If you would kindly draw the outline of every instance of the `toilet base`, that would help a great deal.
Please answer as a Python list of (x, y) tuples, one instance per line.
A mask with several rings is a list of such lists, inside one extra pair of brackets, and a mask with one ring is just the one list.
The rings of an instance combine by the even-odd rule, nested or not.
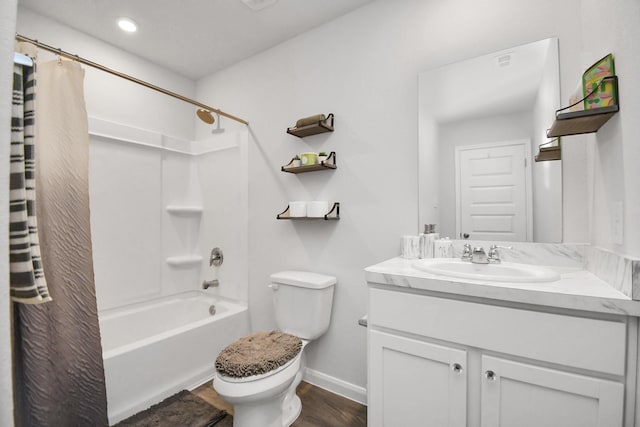
[(292, 397), (288, 396), (284, 400), (282, 409), (283, 419), (283, 427), (288, 427), (296, 421), (299, 416), (301, 412), (302, 407), (300, 398), (294, 393)]
[(283, 427), (283, 421), (282, 404), (286, 394), (283, 393), (273, 398), (256, 402), (252, 402), (245, 404), (234, 404), (234, 414), (233, 427), (253, 427), (257, 426), (266, 427)]
[(282, 405), (283, 421), (283, 427), (289, 427), (300, 415), (302, 406), (300, 398), (296, 395), (297, 388), (302, 380), (303, 374), (305, 367), (305, 359), (304, 346), (303, 348), (301, 358), (300, 367), (288, 389)]

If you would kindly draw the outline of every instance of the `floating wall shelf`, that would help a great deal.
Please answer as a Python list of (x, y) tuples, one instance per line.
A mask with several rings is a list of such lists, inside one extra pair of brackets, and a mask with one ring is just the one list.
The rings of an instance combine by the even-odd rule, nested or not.
[(577, 111), (565, 113), (556, 113), (556, 119), (547, 133), (548, 138), (555, 137), (581, 134), (597, 132), (601, 126), (605, 124), (609, 119), (619, 111), (619, 105), (604, 107), (588, 110)]
[(551, 147), (540, 147), (539, 152), (535, 157), (535, 162), (550, 161), (561, 160), (561, 146), (553, 146)]
[(326, 119), (305, 126), (297, 127), (292, 127), (287, 129), (287, 133), (302, 138), (308, 136), (334, 131), (334, 116), (331, 112)]
[(332, 151), (328, 156), (326, 160), (314, 165), (293, 166), (293, 159), (286, 165), (281, 167), (281, 171), (286, 172), (297, 174), (322, 170), (328, 170), (337, 168), (336, 161), (336, 153)]
[[(597, 132), (601, 126), (605, 124), (609, 119), (619, 111), (618, 99), (615, 99), (616, 105), (577, 111), (561, 113), (568, 108), (567, 107), (556, 111), (556, 118), (552, 126), (546, 133), (548, 138)], [(613, 86), (613, 92), (618, 95), (618, 80), (617, 76), (610, 76), (603, 79), (601, 83), (610, 79)]]
[(340, 206), (340, 202), (335, 202), (329, 212), (323, 216), (317, 217), (291, 217), (289, 214), (289, 206), (281, 213), (277, 215), (277, 220), (339, 220), (340, 218), (339, 214)]

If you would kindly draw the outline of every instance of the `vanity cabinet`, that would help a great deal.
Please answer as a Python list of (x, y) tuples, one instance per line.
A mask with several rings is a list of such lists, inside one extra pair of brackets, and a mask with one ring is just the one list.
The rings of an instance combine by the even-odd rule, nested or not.
[[(467, 390), (466, 351), (382, 332), (371, 330), (369, 334), (369, 365), (375, 368), (370, 371), (368, 386), (370, 391), (368, 413), (369, 426), (407, 426), (420, 425), (462, 427), (466, 427), (466, 402)], [(416, 424), (418, 419), (423, 424)]]
[[(626, 316), (589, 316), (584, 312), (539, 311), (540, 307), (512, 307), (493, 303), (489, 300), (459, 299), (418, 293), (411, 290), (393, 290), (370, 283), (368, 326), (368, 423), (369, 427), (420, 426), (538, 427), (543, 426), (584, 427), (600, 427), (633, 426), (632, 418), (623, 425), (625, 410), (625, 383), (635, 383), (635, 375), (627, 372), (628, 321)], [(634, 401), (633, 396), (628, 396), (627, 405)]]
[(522, 363), (503, 358), (482, 355), (481, 420), (481, 426), (505, 426), (534, 427), (545, 426), (588, 427), (622, 426), (624, 394), (623, 383), (573, 373), (566, 371), (546, 368), (533, 363)]

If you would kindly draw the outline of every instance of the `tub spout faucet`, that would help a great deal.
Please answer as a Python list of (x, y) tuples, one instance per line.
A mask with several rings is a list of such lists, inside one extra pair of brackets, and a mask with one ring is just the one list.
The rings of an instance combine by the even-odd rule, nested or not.
[(202, 284), (202, 288), (206, 290), (207, 289), (210, 287), (218, 287), (219, 285), (219, 281), (218, 279), (214, 279), (209, 281), (205, 280), (204, 280)]

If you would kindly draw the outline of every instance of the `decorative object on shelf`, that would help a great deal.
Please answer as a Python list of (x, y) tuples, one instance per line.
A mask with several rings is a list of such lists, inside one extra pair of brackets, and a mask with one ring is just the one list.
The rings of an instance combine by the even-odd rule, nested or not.
[(607, 85), (610, 83), (612, 87), (612, 93), (616, 94), (612, 101), (616, 102), (612, 105), (584, 110), (578, 111), (562, 112), (569, 109), (574, 106), (573, 105), (560, 109), (556, 111), (556, 118), (552, 126), (547, 132), (547, 138), (596, 132), (605, 123), (615, 114), (619, 111), (618, 98), (618, 77), (614, 75), (602, 78), (596, 87), (581, 100), (577, 102), (582, 102), (596, 92), (603, 84)]
[(292, 217), (299, 218), (308, 216), (307, 215), (307, 203), (304, 201), (292, 201), (290, 202), (289, 203), (289, 216)]
[(323, 217), (329, 210), (329, 201), (309, 201), (307, 203), (306, 212), (307, 210), (306, 216), (312, 218), (318, 218)]
[(301, 153), (301, 161), (302, 165), (307, 166), (309, 166), (314, 165), (318, 163), (318, 157), (317, 153), (311, 152)]
[(615, 76), (614, 58), (612, 54), (610, 53), (598, 61), (584, 72), (582, 78), (584, 102), (584, 109), (587, 110), (617, 105), (617, 87), (612, 81), (604, 79), (607, 77)]
[(328, 155), (326, 152), (322, 151), (318, 153), (318, 162), (321, 163), (326, 161), (328, 157)]
[[(340, 218), (339, 214), (340, 208), (340, 202), (335, 202), (327, 213), (323, 215), (315, 217), (311, 217), (307, 216), (301, 217), (292, 216), (290, 213), (291, 209), (290, 205), (281, 213), (277, 215), (277, 220), (317, 220), (321, 219), (328, 220), (339, 220)], [(306, 209), (306, 202), (305, 207)]]
[[(561, 160), (561, 138), (560, 137), (543, 144), (539, 145), (539, 153), (535, 155), (535, 162), (546, 161), (550, 161)], [(549, 145), (556, 141), (557, 141), (557, 145)]]
[(320, 114), (301, 119), (297, 121), (296, 126), (287, 129), (287, 133), (301, 138), (322, 133), (334, 131), (334, 116), (332, 112), (325, 117), (324, 114)]
[(336, 153), (332, 151), (327, 157), (326, 160), (318, 162), (317, 164), (305, 166), (300, 164), (296, 165), (295, 161), (297, 156), (292, 159), (289, 164), (281, 167), (281, 171), (295, 174), (315, 171), (333, 169), (337, 169), (336, 160)]
[(294, 167), (300, 167), (301, 165), (301, 160), (299, 156), (297, 155), (295, 155), (295, 156), (290, 163), (291, 166)]

